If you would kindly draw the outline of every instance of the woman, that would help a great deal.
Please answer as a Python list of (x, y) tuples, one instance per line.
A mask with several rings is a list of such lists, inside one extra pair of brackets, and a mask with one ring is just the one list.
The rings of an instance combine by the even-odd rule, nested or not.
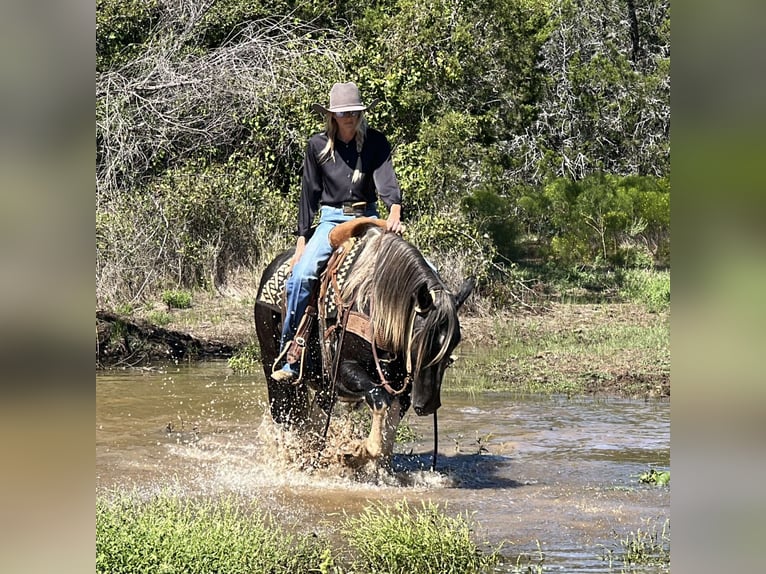
[[(281, 347), (286, 357), (288, 347), (294, 338), (321, 270), (332, 253), (328, 238), (331, 229), (341, 223), (359, 216), (378, 217), (377, 200), (379, 196), (388, 209), (387, 231), (401, 233), (401, 191), (392, 165), (390, 144), (381, 132), (368, 127), (364, 112), (377, 104), (377, 99), (368, 106), (363, 104), (357, 86), (351, 82), (333, 84), (328, 108), (315, 103), (312, 108), (325, 117), (326, 131), (313, 135), (309, 140), (304, 160), (301, 197), (299, 207), (296, 249), (292, 260), (293, 268), (286, 285), (286, 312), (281, 338)], [(271, 376), (276, 381), (292, 381), (300, 375), (299, 359), (290, 355), (281, 368), (274, 371)], [(318, 225), (312, 234), (311, 226), (318, 210), (320, 215)]]

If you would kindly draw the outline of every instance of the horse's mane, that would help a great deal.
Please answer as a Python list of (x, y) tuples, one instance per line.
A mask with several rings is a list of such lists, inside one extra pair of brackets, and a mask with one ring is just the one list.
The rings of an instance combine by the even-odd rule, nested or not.
[[(341, 294), (344, 304), (355, 302), (358, 309), (369, 314), (378, 345), (401, 354), (407, 350), (410, 338), (416, 357), (415, 370), (423, 369), (427, 352), (432, 346), (432, 339), (440, 333), (438, 326), (446, 325), (445, 337), (438, 353), (429, 363), (439, 362), (446, 353), (457, 326), (457, 312), (455, 303), (441, 279), (416, 248), (396, 234), (381, 232), (378, 228), (368, 231), (366, 245), (350, 274)], [(433, 299), (433, 306), (426, 315), (424, 328), (417, 333), (411, 333), (416, 305), (416, 293), (425, 285)]]

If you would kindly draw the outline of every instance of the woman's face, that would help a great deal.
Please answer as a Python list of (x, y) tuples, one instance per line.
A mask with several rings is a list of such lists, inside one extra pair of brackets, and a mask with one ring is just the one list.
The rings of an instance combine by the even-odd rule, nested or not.
[(340, 128), (344, 130), (355, 130), (358, 122), (361, 116), (361, 111), (352, 111), (350, 112), (337, 112), (333, 114), (335, 120)]

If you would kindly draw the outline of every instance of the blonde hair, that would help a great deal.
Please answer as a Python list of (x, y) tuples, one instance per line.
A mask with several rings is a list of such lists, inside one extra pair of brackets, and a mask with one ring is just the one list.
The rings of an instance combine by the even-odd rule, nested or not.
[[(357, 124), (355, 137), (357, 154), (357, 160), (352, 178), (352, 182), (356, 183), (363, 178), (361, 152), (366, 138), (366, 134), (368, 125), (362, 110)], [(325, 132), (328, 138), (327, 143), (319, 155), (319, 160), (320, 164), (330, 160), (334, 161), (334, 141), (337, 131), (337, 123), (334, 121), (332, 112), (325, 114)]]

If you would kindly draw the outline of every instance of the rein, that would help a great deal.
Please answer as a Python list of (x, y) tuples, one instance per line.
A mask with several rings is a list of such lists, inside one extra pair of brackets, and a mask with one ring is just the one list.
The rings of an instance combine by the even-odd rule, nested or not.
[[(413, 379), (412, 374), (411, 354), (412, 338), (412, 327), (414, 324), (414, 314), (408, 331), (406, 357), (406, 372), (402, 388), (398, 390), (393, 389), (383, 373), (377, 351), (377, 347), (374, 329), (374, 323), (368, 318), (370, 326), (370, 342), (372, 350), (373, 359), (380, 381), (379, 386), (383, 388), (391, 395), (397, 396), (405, 392), (409, 387)], [(372, 300), (370, 303), (370, 317), (372, 314), (373, 308)]]

